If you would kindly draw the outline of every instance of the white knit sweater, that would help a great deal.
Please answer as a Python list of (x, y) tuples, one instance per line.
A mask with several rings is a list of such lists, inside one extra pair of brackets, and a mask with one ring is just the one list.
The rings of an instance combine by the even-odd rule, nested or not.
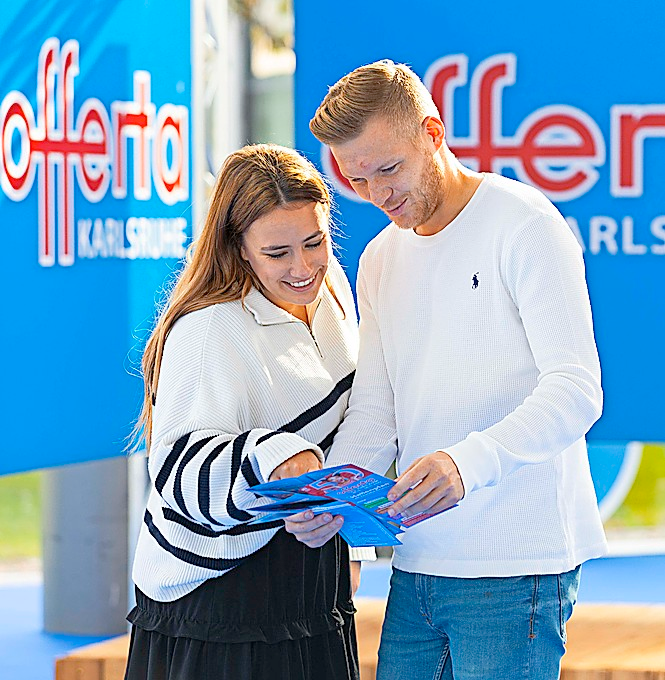
[(359, 268), (360, 356), (349, 408), (328, 458), (328, 466), (350, 461), (383, 473), (397, 455), (398, 471), (404, 471), (416, 458), (442, 449), (450, 454), (459, 469), (466, 492), (458, 507), (407, 530), (395, 551), (394, 566), (405, 571), (457, 577), (503, 576), (563, 572), (607, 550), (590, 475), (584, 436), (601, 413), (602, 397), (599, 368), (581, 250), (570, 229), (553, 205), (537, 189), (488, 173), (464, 210), (445, 229), (430, 237), (389, 225), (368, 245)]
[(157, 601), (172, 601), (188, 593), (207, 579), (221, 575), (267, 543), (283, 523), (251, 525), (246, 522), (255, 515), (243, 508), (260, 503), (247, 487), (267, 481), (273, 469), (298, 452), (311, 448), (323, 460), (347, 405), (357, 354), (357, 319), (350, 287), (340, 265), (333, 260), (328, 270), (343, 312), (324, 284), (311, 329), (253, 289), (243, 303), (236, 301), (211, 306), (178, 319), (166, 341), (155, 404), (149, 467), (152, 486), (136, 552), (133, 577), (139, 589)]

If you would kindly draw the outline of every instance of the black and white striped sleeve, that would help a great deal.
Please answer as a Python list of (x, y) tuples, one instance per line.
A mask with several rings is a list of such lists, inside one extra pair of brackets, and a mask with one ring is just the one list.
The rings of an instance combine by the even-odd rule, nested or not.
[[(253, 401), (248, 394), (263, 376), (264, 367), (242, 335), (242, 328), (233, 327), (234, 317), (219, 319), (220, 311), (213, 306), (181, 317), (169, 334), (164, 350), (154, 411), (152, 444), (149, 459), (149, 470), (152, 482), (159, 494), (172, 509), (188, 519), (207, 525), (232, 525), (250, 520), (253, 516), (242, 507), (257, 504), (257, 498), (248, 490), (249, 486), (267, 481), (274, 469), (299, 452), (311, 449), (323, 462), (323, 451), (317, 444), (300, 436), (295, 428), (280, 429), (284, 422), (278, 405), (261, 403), (263, 414), (254, 413)], [(266, 420), (272, 427), (261, 427)]]
[(211, 430), (199, 430), (187, 433), (172, 441), (161, 441), (154, 446), (149, 457), (150, 474), (156, 490), (171, 508), (185, 517), (205, 525), (228, 526), (248, 521), (255, 515), (242, 508), (259, 503), (248, 487), (267, 481), (272, 471), (290, 457), (303, 450), (313, 450), (323, 461), (323, 454), (320, 448), (294, 433), (257, 428), (235, 436)]

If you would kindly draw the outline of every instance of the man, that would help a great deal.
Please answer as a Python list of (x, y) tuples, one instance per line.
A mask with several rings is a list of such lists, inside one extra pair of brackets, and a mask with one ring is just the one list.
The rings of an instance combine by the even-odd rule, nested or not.
[[(378, 680), (450, 678), (457, 680), (555, 680), (564, 650), (565, 626), (576, 597), (581, 562), (605, 554), (606, 545), (590, 475), (584, 436), (602, 412), (602, 390), (581, 249), (558, 210), (538, 190), (498, 175), (474, 172), (462, 166), (447, 147), (443, 122), (425, 86), (409, 68), (384, 61), (357, 68), (332, 87), (309, 125), (314, 135), (330, 147), (342, 173), (360, 196), (382, 209), (392, 222), (368, 245), (360, 260), (357, 290), (361, 324), (360, 358), (348, 410), (326, 464), (351, 462), (384, 473), (396, 457), (399, 476), (394, 489), (394, 512), (442, 512), (407, 530), (394, 554), (392, 579), (379, 655)], [(286, 528), (311, 547), (321, 545), (339, 529), (342, 519), (304, 513), (289, 520)]]

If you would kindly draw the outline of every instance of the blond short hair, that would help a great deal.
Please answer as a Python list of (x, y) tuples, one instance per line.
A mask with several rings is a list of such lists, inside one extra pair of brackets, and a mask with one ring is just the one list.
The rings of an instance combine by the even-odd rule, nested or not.
[(416, 136), (425, 117), (432, 115), (440, 118), (440, 114), (429, 92), (417, 75), (406, 64), (396, 64), (389, 60), (381, 60), (358, 68), (345, 76), (332, 86), (316, 112), (309, 125), (311, 131), (318, 140), (327, 145), (332, 145), (350, 141), (360, 135), (370, 119), (378, 115), (385, 116), (399, 133), (408, 137)]

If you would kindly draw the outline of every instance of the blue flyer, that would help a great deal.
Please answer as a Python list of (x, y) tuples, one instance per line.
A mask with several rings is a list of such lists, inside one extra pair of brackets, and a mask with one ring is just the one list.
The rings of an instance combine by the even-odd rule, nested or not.
[(420, 513), (407, 517), (400, 515), (390, 517), (387, 513), (393, 501), (388, 500), (387, 495), (396, 482), (391, 479), (350, 464), (328, 468), (296, 477), (265, 483), (251, 487), (251, 491), (259, 498), (270, 499), (272, 503), (255, 506), (248, 509), (262, 512), (253, 522), (258, 523), (283, 519), (309, 509), (315, 514), (328, 513), (344, 517), (344, 524), (339, 533), (351, 547), (386, 546), (401, 544), (398, 537), (405, 529), (434, 515), (426, 513)]

